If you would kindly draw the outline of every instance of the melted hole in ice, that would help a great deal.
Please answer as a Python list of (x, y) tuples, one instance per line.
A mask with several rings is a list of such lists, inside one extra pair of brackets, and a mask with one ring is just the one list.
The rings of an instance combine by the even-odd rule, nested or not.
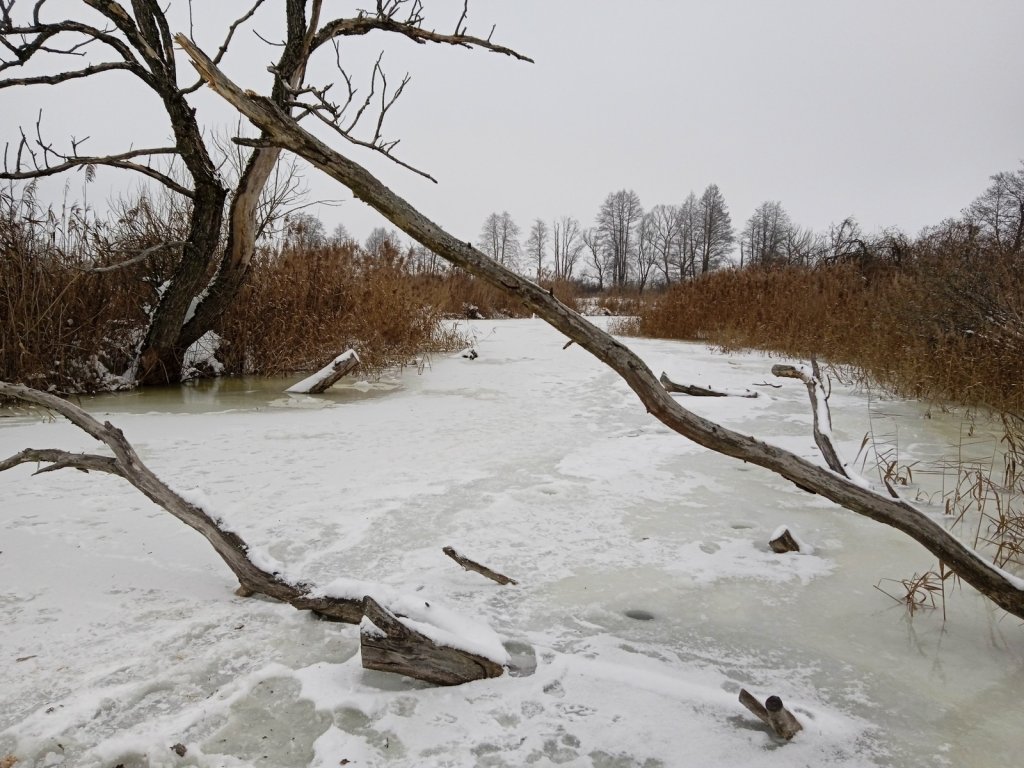
[(524, 677), (533, 675), (537, 667), (537, 660), (534, 648), (526, 642), (514, 640), (509, 640), (502, 644), (510, 656), (509, 675), (513, 677)]
[(730, 523), (730, 527), (736, 530), (741, 530), (750, 529), (754, 527), (753, 523), (745, 521), (735, 521)]
[(629, 618), (641, 621), (650, 621), (655, 618), (654, 614), (648, 611), (640, 609), (628, 609), (623, 614)]

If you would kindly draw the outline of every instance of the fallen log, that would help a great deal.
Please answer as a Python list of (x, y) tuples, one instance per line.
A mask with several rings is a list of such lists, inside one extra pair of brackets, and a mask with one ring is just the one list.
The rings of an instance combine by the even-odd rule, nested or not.
[(5, 460), (0, 460), (0, 471), (25, 463), (45, 462), (49, 465), (38, 469), (35, 474), (69, 468), (85, 471), (100, 471), (122, 477), (155, 503), (205, 537), (238, 579), (240, 585), (237, 595), (247, 596), (257, 593), (286, 602), (301, 610), (311, 610), (326, 619), (357, 624), (362, 620), (362, 600), (314, 595), (308, 584), (288, 582), (277, 573), (256, 565), (250, 555), (250, 547), (238, 533), (228, 530), (199, 504), (186, 500), (155, 475), (143, 462), (121, 431), (109, 422), (101, 423), (77, 406), (54, 395), (19, 385), (0, 382), (0, 394), (48, 408), (64, 416), (67, 420), (107, 446), (114, 455), (110, 457), (52, 449), (27, 449)]
[(358, 366), (361, 360), (354, 349), (350, 349), (335, 358), (325, 366), (315, 373), (285, 390), (287, 393), (300, 394), (321, 394)]
[(745, 689), (741, 689), (738, 700), (752, 713), (768, 726), (777, 737), (789, 742), (802, 728), (801, 724), (789, 710), (785, 708), (780, 697), (771, 695), (763, 704)]
[(726, 397), (730, 396), (748, 398), (758, 398), (758, 393), (749, 389), (739, 390), (717, 390), (707, 386), (701, 386), (680, 384), (673, 381), (663, 372), (660, 377), (660, 381), (667, 392), (700, 397)]
[(445, 546), (442, 551), (466, 570), (473, 571), (502, 585), (518, 585), (517, 581), (493, 570), (462, 555), (455, 550), (450, 546)]
[(420, 621), (413, 622), (381, 605), (369, 596), (365, 596), (363, 603), (364, 618), (360, 626), (360, 641), (362, 666), (367, 669), (396, 673), (438, 685), (455, 685), (476, 680), (501, 676), (504, 671), (503, 665), (481, 655), (437, 642), (410, 624), (425, 625)]

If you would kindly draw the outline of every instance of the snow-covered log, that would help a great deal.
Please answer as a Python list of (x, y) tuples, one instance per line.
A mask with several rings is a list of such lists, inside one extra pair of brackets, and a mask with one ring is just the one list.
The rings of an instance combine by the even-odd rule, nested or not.
[(112, 457), (81, 453), (72, 453), (57, 449), (27, 449), (5, 460), (0, 460), (0, 471), (25, 463), (45, 462), (50, 465), (37, 470), (36, 474), (68, 468), (84, 471), (101, 471), (124, 478), (152, 501), (205, 537), (239, 580), (241, 595), (259, 593), (288, 603), (300, 610), (311, 610), (327, 619), (358, 624), (362, 618), (362, 600), (318, 596), (310, 592), (308, 585), (290, 582), (253, 562), (249, 545), (236, 533), (227, 529), (202, 507), (185, 499), (156, 476), (142, 461), (123, 433), (109, 422), (101, 423), (80, 408), (54, 395), (0, 381), (0, 395), (14, 398), (46, 407), (60, 414), (73, 424), (106, 445), (112, 453)]
[(771, 696), (763, 704), (745, 689), (741, 689), (739, 696), (739, 702), (769, 727), (775, 735), (788, 742), (802, 729), (802, 725), (792, 713), (784, 707), (782, 700), (777, 696)]
[(661, 383), (667, 392), (699, 397), (729, 397), (758, 398), (758, 392), (749, 389), (737, 390), (716, 390), (709, 386), (703, 386), (680, 384), (673, 381), (663, 372), (660, 378)]
[(442, 551), (466, 570), (474, 571), (502, 585), (518, 585), (517, 581), (464, 556), (450, 546), (445, 546)]
[(333, 385), (344, 376), (356, 368), (361, 361), (354, 349), (350, 349), (335, 358), (317, 372), (288, 388), (285, 392), (296, 394), (321, 394)]
[[(484, 655), (456, 645), (471, 645), (474, 639), (451, 634), (444, 628), (439, 628), (424, 621), (427, 617), (419, 616), (414, 619), (389, 610), (367, 595), (363, 607), (364, 618), (360, 628), (362, 666), (367, 669), (396, 673), (439, 685), (453, 685), (502, 675), (507, 657), (502, 649), (496, 654)], [(429, 614), (430, 606), (424, 601), (424, 608)], [(496, 655), (504, 656), (498, 659), (490, 657)]]

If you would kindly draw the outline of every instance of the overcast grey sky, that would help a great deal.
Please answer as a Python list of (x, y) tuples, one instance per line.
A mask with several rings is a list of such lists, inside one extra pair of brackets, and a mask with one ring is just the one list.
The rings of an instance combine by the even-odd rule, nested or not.
[[(470, 0), (470, 31), (484, 35), (496, 24), (494, 39), (536, 59), (532, 65), (485, 52), (419, 45), (383, 34), (345, 43), (343, 54), (355, 73), (364, 72), (382, 45), (392, 79), (411, 71), (412, 82), (387, 123), (386, 134), (402, 140), (397, 154), (438, 178), (436, 185), (358, 151), (349, 152), (432, 218), (462, 238), (475, 240), (488, 213), (507, 209), (526, 232), (532, 219), (572, 215), (589, 224), (607, 193), (623, 188), (635, 189), (645, 206), (679, 202), (713, 182), (720, 185), (738, 227), (762, 200), (780, 200), (797, 223), (819, 229), (852, 214), (869, 230), (893, 224), (913, 233), (958, 212), (986, 187), (989, 174), (1016, 168), (1024, 155), (1024, 0)], [(38, 91), (0, 92), (0, 127), (8, 138), (19, 122), (34, 122), (36, 105), (46, 105), (45, 126), (53, 140), (68, 132), (93, 135), (91, 152), (166, 139), (168, 131), (155, 98), (111, 77)], [(383, 220), (316, 171), (308, 172), (315, 197), (344, 199), (338, 208), (314, 209), (330, 228), (340, 221), (360, 240)], [(266, 64), (277, 56), (246, 31), (224, 68), (248, 87), (267, 89)], [(198, 41), (211, 51), (219, 44), (224, 21), (248, 3), (195, 1)], [(462, 8), (461, 0), (425, 0), (428, 25), (449, 32)], [(278, 40), (283, 3), (272, 0), (253, 22), (262, 35)], [(212, 123), (229, 124), (232, 116), (207, 93), (199, 105)], [(350, 14), (366, 2), (326, 1), (326, 12)], [(106, 185), (125, 186), (129, 178), (108, 175), (89, 193), (95, 201)], [(313, 69), (312, 82), (330, 77), (329, 66)]]

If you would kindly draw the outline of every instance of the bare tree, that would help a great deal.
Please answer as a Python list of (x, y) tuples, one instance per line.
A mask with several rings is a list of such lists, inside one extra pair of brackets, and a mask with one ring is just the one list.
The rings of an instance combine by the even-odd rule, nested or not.
[(988, 238), (998, 247), (1013, 253), (1020, 253), (1024, 248), (1024, 160), (1016, 172), (1001, 172), (991, 177), (992, 185), (965, 210), (966, 218), (978, 225), (983, 236)]
[(545, 221), (539, 218), (533, 222), (526, 244), (526, 254), (531, 264), (535, 267), (536, 279), (541, 280), (543, 276), (549, 237), (549, 231)]
[(651, 259), (660, 272), (665, 285), (680, 279), (679, 274), (678, 253), (682, 246), (681, 237), (681, 221), (679, 207), (660, 204), (653, 207), (645, 216), (650, 240)]
[[(45, 0), (24, 8), (14, 0), (0, 2), (0, 89), (72, 83), (86, 78), (117, 87), (111, 72), (126, 74), (144, 87), (154, 100), (138, 100), (141, 108), (151, 110), (155, 101), (167, 116), (174, 145), (135, 148), (98, 156), (85, 153), (84, 140), (72, 139), (64, 150), (43, 136), (41, 121), (6, 153), (2, 179), (36, 179), (76, 169), (103, 166), (136, 172), (187, 200), (190, 220), (174, 273), (161, 296), (142, 341), (132, 375), (139, 384), (156, 384), (179, 380), (185, 349), (206, 332), (214, 328), (238, 293), (255, 253), (261, 197), (282, 151), (261, 137), (243, 142), (249, 152), (236, 184), (230, 190), (219, 172), (193, 97), (201, 84), (181, 82), (165, 6), (155, 0), (132, 0), (130, 11), (115, 0), (89, 0), (81, 18), (51, 17)], [(465, 5), (450, 35), (425, 25), (423, 0), (377, 0), (375, 8), (352, 17), (322, 21), (323, 0), (289, 0), (277, 7), (284, 12), (285, 39), (272, 70), (271, 98), (282, 111), (326, 124), (351, 145), (383, 155), (408, 168), (394, 153), (398, 141), (382, 136), (384, 118), (409, 81), (390, 84), (378, 58), (364, 93), (354, 86), (353, 77), (342, 69), (335, 80), (344, 84), (338, 103), (328, 99), (328, 87), (305, 85), (306, 64), (317, 50), (332, 49), (338, 62), (338, 40), (383, 31), (414, 42), (481, 48), (520, 59), (527, 58), (490, 40), (467, 34)], [(237, 31), (253, 17), (265, 0), (256, 0), (229, 28), (213, 60), (222, 61)], [(181, 163), (188, 181), (181, 182), (161, 168), (160, 161), (171, 158)], [(128, 102), (111, 112), (124, 125)], [(112, 89), (105, 98), (117, 104), (120, 96)], [(57, 74), (37, 74), (56, 66)], [(105, 26), (93, 25), (98, 13)]]
[(717, 185), (711, 183), (702, 194), (697, 207), (697, 216), (699, 220), (699, 229), (696, 238), (700, 262), (700, 273), (704, 274), (720, 266), (732, 251), (735, 237), (730, 214), (724, 198)]
[(643, 210), (639, 197), (634, 191), (624, 189), (608, 195), (601, 207), (596, 222), (606, 253), (612, 285), (621, 288), (627, 286), (635, 269), (637, 253), (638, 229), (643, 216)]
[(680, 246), (677, 251), (676, 263), (678, 274), (680, 280), (692, 279), (696, 277), (700, 239), (700, 219), (699, 202), (692, 190), (678, 209), (679, 221), (678, 225)]
[(391, 228), (381, 227), (376, 227), (371, 232), (364, 244), (363, 249), (366, 255), (376, 258), (395, 258), (402, 252), (402, 243), (398, 232)]
[(480, 248), (485, 253), (500, 264), (514, 270), (518, 269), (521, 250), (521, 246), (519, 241), (520, 229), (506, 210), (500, 214), (496, 213), (490, 214), (484, 222), (478, 242)]
[(654, 235), (655, 225), (650, 215), (643, 215), (637, 228), (636, 269), (636, 282), (638, 290), (641, 294), (646, 286), (659, 259), (659, 253), (654, 246)]
[(588, 256), (587, 265), (591, 268), (598, 283), (598, 290), (603, 291), (605, 287), (605, 276), (608, 270), (605, 254), (605, 248), (600, 230), (596, 226), (583, 231), (581, 238), (587, 250)]
[(560, 220), (553, 222), (552, 227), (554, 274), (555, 280), (571, 280), (577, 263), (585, 247), (579, 222), (574, 217), (564, 216)]
[(747, 265), (763, 267), (786, 263), (786, 240), (793, 226), (789, 216), (778, 201), (766, 201), (757, 207), (745, 226), (742, 236), (742, 246)]
[[(176, 38), (214, 89), (263, 130), (268, 140), (308, 158), (411, 237), (453, 263), (527, 305), (542, 318), (614, 370), (634, 392), (652, 415), (676, 432), (712, 450), (769, 469), (808, 492), (819, 494), (853, 511), (898, 529), (918, 541), (958, 576), (1011, 614), (1024, 618), (1024, 583), (988, 562), (955, 538), (940, 524), (908, 502), (881, 494), (852, 479), (841, 469), (823, 467), (785, 450), (702, 418), (684, 408), (666, 390), (643, 361), (627, 347), (557, 300), (551, 293), (502, 266), (432, 222), (357, 163), (335, 151), (307, 131), (269, 99), (242, 90), (221, 73), (215, 64), (184, 36)], [(28, 450), (4, 462), (0, 467), (31, 461), (51, 462), (51, 468), (74, 467), (97, 469), (110, 465), (111, 459), (52, 450)], [(91, 425), (94, 437), (110, 439), (116, 453), (121, 448), (112, 429), (105, 431)], [(276, 583), (257, 574), (259, 586), (279, 587)], [(140, 481), (140, 489), (152, 493), (149, 485)], [(8, 384), (2, 390), (18, 396)], [(294, 599), (294, 589), (285, 598)], [(210, 531), (216, 540), (219, 531)]]

